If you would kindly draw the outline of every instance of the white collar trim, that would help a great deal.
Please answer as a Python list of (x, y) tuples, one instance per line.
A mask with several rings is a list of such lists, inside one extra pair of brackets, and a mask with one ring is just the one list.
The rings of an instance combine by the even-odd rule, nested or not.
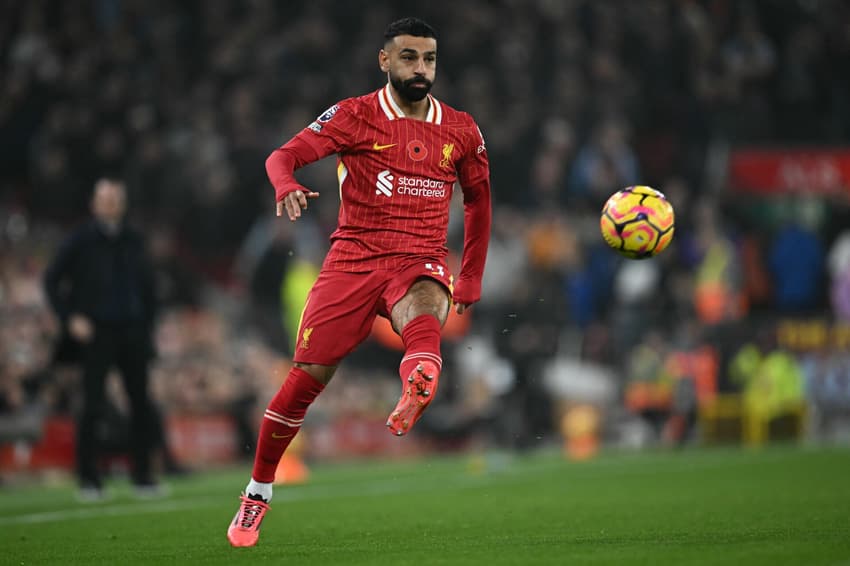
[[(389, 120), (393, 120), (407, 117), (395, 101), (392, 96), (389, 83), (378, 92), (379, 105)], [(424, 121), (436, 124), (441, 124), (443, 114), (442, 107), (438, 100), (428, 93), (429, 108)]]

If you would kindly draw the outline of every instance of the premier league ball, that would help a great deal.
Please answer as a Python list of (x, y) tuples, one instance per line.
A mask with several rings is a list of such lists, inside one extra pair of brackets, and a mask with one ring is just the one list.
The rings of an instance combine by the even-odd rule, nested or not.
[(668, 247), (673, 237), (674, 232), (675, 214), (672, 206), (663, 193), (647, 186), (629, 186), (615, 193), (606, 202), (601, 214), (600, 225), (603, 238), (609, 246), (625, 257), (632, 259), (645, 259), (656, 255)]

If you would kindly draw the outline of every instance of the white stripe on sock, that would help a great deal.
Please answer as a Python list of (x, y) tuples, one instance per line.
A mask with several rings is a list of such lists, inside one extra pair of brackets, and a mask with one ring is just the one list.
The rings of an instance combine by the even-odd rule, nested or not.
[(280, 413), (278, 413), (267, 408), (265, 412), (270, 415), (276, 417), (294, 422), (303, 423), (304, 418), (298, 419), (292, 418)]
[(415, 359), (424, 358), (429, 361), (433, 361), (437, 364), (439, 369), (441, 369), (442, 363), (442, 359), (438, 356), (430, 353), (424, 352), (420, 352), (418, 353), (410, 354), (402, 359), (402, 363), (411, 360)]
[(272, 416), (267, 411), (264, 418), (292, 427), (298, 427), (302, 426), (304, 420), (298, 421), (294, 421), (281, 417)]

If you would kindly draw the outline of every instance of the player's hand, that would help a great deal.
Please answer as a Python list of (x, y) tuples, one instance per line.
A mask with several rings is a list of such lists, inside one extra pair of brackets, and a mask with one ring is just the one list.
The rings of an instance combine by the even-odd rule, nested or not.
[(319, 192), (297, 190), (287, 194), (282, 200), (277, 202), (276, 215), (283, 216), (284, 207), (290, 220), (294, 221), (301, 216), (301, 211), (308, 209), (308, 199), (318, 198)]
[(90, 319), (81, 314), (72, 314), (68, 320), (68, 331), (73, 338), (79, 342), (84, 343), (88, 343), (92, 340), (94, 333), (94, 327)]
[(462, 314), (480, 299), (481, 289), (481, 282), (462, 278), (458, 278), (452, 290), (452, 297), (457, 314)]

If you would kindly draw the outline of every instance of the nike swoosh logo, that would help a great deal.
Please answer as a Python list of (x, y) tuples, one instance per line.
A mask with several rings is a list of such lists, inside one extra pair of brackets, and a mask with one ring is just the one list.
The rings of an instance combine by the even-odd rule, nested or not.
[(375, 142), (372, 148), (373, 150), (377, 151), (381, 151), (385, 149), (393, 147), (397, 145), (396, 143), (392, 144), (381, 145), (376, 142)]
[(294, 436), (294, 434), (284, 435), (277, 435), (279, 434), (273, 432), (270, 436), (274, 439), (286, 439), (290, 438)]

